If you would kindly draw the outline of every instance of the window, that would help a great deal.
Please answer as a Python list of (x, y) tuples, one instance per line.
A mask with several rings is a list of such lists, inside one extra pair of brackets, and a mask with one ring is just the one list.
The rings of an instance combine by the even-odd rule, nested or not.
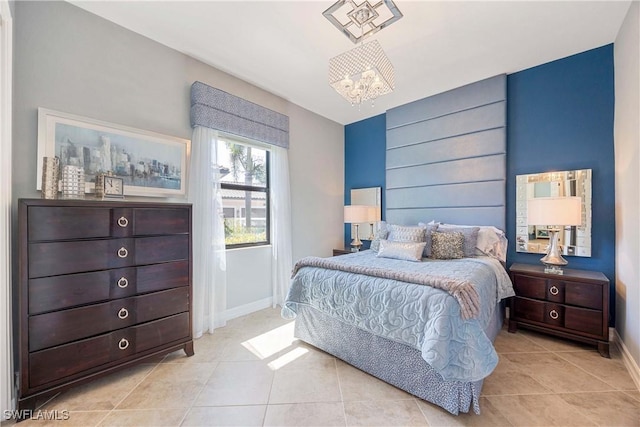
[(269, 152), (265, 149), (237, 139), (221, 136), (219, 140), (217, 156), (221, 174), (221, 186), (226, 248), (234, 248), (269, 244)]

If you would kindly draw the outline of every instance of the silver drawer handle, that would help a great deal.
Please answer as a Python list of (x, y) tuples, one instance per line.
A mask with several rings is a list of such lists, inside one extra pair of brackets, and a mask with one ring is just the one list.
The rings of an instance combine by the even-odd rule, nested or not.
[(559, 291), (559, 290), (555, 285), (551, 287), (550, 290), (551, 295), (558, 295)]
[(119, 341), (118, 346), (120, 350), (124, 350), (129, 347), (129, 342), (127, 339), (123, 338)]
[(559, 315), (557, 311), (555, 310), (551, 310), (549, 314), (551, 318), (555, 320), (556, 319), (558, 319)]
[(127, 309), (125, 308), (121, 308), (118, 313), (118, 317), (121, 319), (125, 319), (127, 318), (129, 314)]
[(127, 227), (128, 225), (128, 220), (126, 217), (122, 216), (117, 220), (118, 225), (123, 228)]
[(120, 247), (122, 248), (118, 249), (117, 254), (119, 258), (125, 258), (128, 256), (128, 252), (126, 248), (124, 247)]
[(128, 285), (128, 279), (125, 277), (121, 277), (117, 282), (118, 287), (122, 288), (126, 288)]

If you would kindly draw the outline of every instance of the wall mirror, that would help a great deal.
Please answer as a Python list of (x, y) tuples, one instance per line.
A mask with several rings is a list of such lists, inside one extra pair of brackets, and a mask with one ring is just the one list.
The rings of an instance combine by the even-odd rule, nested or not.
[(587, 169), (541, 173), (516, 176), (516, 252), (546, 253), (549, 243), (549, 235), (548, 228), (554, 224), (546, 226), (535, 226), (527, 224), (527, 200), (538, 197), (550, 197), (579, 196), (582, 200), (582, 222), (580, 226), (565, 227), (559, 234), (559, 242), (561, 246), (563, 255), (591, 257), (591, 199), (592, 189), (591, 185), (592, 169)]
[[(381, 187), (370, 187), (368, 188), (351, 189), (350, 195), (351, 199), (351, 205), (360, 205), (377, 206), (377, 220), (381, 220)], [(372, 240), (373, 229), (370, 223), (361, 223), (359, 226), (359, 238), (362, 240)], [(355, 224), (351, 224), (351, 236), (355, 236)]]

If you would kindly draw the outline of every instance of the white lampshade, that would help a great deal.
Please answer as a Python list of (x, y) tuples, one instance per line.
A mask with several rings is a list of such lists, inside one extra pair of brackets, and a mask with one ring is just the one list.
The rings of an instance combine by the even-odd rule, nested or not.
[(581, 197), (543, 197), (539, 198), (534, 198), (529, 200), (527, 206), (527, 221), (528, 225), (548, 225), (571, 226), (578, 226), (582, 224), (582, 202)]
[(344, 223), (369, 223), (374, 222), (379, 220), (376, 206), (358, 205), (349, 205), (344, 207)]
[(369, 220), (366, 222), (377, 222), (381, 220), (381, 208), (378, 206), (368, 206), (370, 211), (369, 214)]

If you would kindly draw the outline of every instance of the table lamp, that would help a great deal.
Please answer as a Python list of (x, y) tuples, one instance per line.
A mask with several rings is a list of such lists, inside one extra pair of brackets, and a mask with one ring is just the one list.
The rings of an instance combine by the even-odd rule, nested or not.
[(360, 250), (362, 243), (359, 238), (359, 227), (360, 223), (370, 223), (376, 221), (377, 216), (376, 211), (373, 206), (361, 205), (348, 205), (344, 207), (344, 223), (349, 223), (354, 225), (355, 229), (355, 234), (351, 243), (352, 251), (356, 252)]
[(582, 223), (582, 201), (581, 197), (541, 197), (528, 200), (527, 211), (527, 224), (535, 226), (549, 226), (550, 240), (547, 253), (541, 260), (545, 267), (545, 272), (555, 274), (563, 274), (562, 267), (569, 263), (562, 257), (558, 240), (559, 227), (570, 226), (580, 226)]

